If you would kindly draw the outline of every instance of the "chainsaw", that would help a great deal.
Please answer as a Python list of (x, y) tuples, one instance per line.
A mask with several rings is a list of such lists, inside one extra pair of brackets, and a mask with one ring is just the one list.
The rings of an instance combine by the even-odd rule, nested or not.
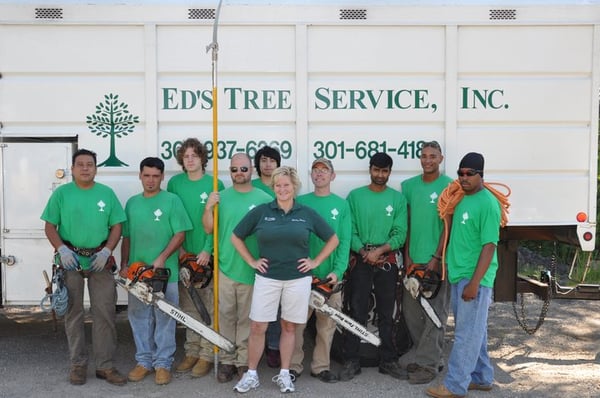
[(330, 279), (321, 279), (313, 277), (311, 293), (309, 301), (309, 305), (316, 310), (326, 314), (340, 326), (359, 337), (365, 341), (375, 346), (379, 346), (381, 342), (380, 338), (374, 334), (370, 332), (362, 325), (357, 321), (327, 304), (326, 301), (331, 295), (340, 291), (343, 285), (340, 283), (333, 288), (329, 285)]
[(417, 300), (426, 314), (437, 328), (442, 328), (442, 323), (438, 315), (435, 310), (431, 305), (428, 300), (434, 298), (437, 294), (441, 285), (441, 278), (437, 272), (427, 269), (426, 266), (414, 264), (407, 270), (407, 274), (403, 281), (404, 286), (414, 299)]
[(235, 345), (226, 338), (169, 302), (165, 299), (164, 292), (168, 279), (168, 270), (159, 268), (154, 271), (152, 266), (139, 262), (135, 262), (129, 267), (127, 279), (118, 276), (116, 279), (116, 284), (124, 289), (133, 296), (147, 305), (153, 305), (166, 314), (194, 331), (204, 338), (225, 351), (231, 353), (235, 352)]

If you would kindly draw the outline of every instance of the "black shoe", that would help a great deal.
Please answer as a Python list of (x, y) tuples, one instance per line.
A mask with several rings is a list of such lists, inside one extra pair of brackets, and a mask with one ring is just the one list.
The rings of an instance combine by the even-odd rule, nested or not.
[(294, 376), (294, 380), (298, 379), (302, 374), (302, 373), (292, 369), (291, 370), (290, 368), (289, 373)]
[(333, 373), (328, 370), (324, 370), (316, 374), (311, 372), (311, 376), (317, 378), (321, 381), (327, 383), (335, 383), (338, 381), (338, 377)]
[(354, 376), (360, 374), (361, 370), (360, 363), (357, 361), (348, 361), (345, 362), (341, 371), (339, 375), (339, 381), (348, 381), (354, 378)]
[(408, 374), (406, 370), (400, 367), (397, 361), (391, 361), (389, 362), (384, 362), (380, 363), (379, 368), (379, 372), (383, 374), (387, 374), (394, 378), (401, 380), (408, 380)]
[(436, 375), (435, 371), (428, 368), (423, 367), (419, 366), (419, 367), (416, 371), (409, 373), (409, 384), (425, 384), (429, 383), (435, 379)]

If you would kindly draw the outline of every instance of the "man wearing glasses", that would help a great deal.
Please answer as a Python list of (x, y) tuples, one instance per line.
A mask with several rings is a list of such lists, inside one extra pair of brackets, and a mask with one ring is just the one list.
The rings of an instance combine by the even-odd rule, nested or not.
[(451, 303), (455, 321), (455, 339), (448, 362), (448, 371), (443, 383), (435, 387), (427, 388), (426, 393), (430, 396), (438, 398), (465, 396), (468, 390), (488, 391), (492, 389), (494, 374), (487, 350), (487, 327), (488, 311), (491, 300), (494, 281), (498, 265), (496, 250), (501, 219), (501, 208), (499, 202), (483, 184), (484, 166), (484, 159), (481, 154), (472, 152), (464, 156), (460, 163), (458, 171), (459, 180), (464, 196), (457, 204), (453, 214), (448, 216), (452, 223), (447, 257), (449, 282), (451, 291)]
[[(215, 205), (219, 204), (218, 232), (219, 250), (219, 306), (220, 334), (236, 344), (236, 351), (232, 354), (221, 351), (217, 374), (218, 381), (222, 383), (231, 381), (237, 373), (240, 378), (248, 368), (248, 340), (250, 329), (250, 321), (249, 316), (254, 280), (255, 271), (245, 263), (231, 243), (231, 238), (233, 230), (242, 218), (253, 208), (260, 204), (270, 202), (272, 199), (270, 195), (252, 185), (251, 181), (252, 173), (252, 162), (249, 156), (243, 153), (238, 153), (232, 157), (230, 165), (230, 174), (233, 186), (219, 192), (212, 192), (209, 196), (202, 219), (204, 227), (206, 233), (212, 233), (214, 228), (213, 209)], [(245, 240), (246, 244), (253, 255), (258, 255), (258, 248), (256, 238), (252, 235)]]
[[(408, 276), (413, 271), (435, 273), (439, 276), (443, 275), (442, 253), (444, 244), (443, 223), (438, 214), (438, 198), (442, 192), (453, 180), (440, 172), (440, 165), (444, 159), (439, 142), (432, 141), (422, 144), (420, 159), (422, 173), (402, 182), (401, 190), (407, 200), (409, 216), (408, 231), (404, 254), (404, 262)], [(423, 384), (431, 382), (436, 376), (442, 364), (445, 328), (449, 310), (449, 290), (447, 281), (441, 281), (440, 288), (435, 296), (428, 299), (442, 323), (442, 327), (438, 328), (425, 313), (418, 300), (407, 291), (402, 294), (402, 312), (413, 342), (413, 347), (410, 355), (414, 355), (414, 359), (407, 367), (410, 384)]]
[[(329, 278), (329, 284), (333, 285), (342, 280), (345, 271), (347, 267), (350, 247), (351, 225), (351, 218), (347, 201), (330, 191), (331, 182), (335, 179), (334, 167), (329, 159), (319, 158), (312, 163), (311, 174), (311, 179), (315, 188), (313, 192), (298, 197), (298, 202), (313, 208), (332, 228), (338, 236), (339, 244), (333, 253), (322, 263), (312, 271), (313, 275), (323, 280)], [(316, 377), (322, 382), (331, 383), (339, 381), (337, 375), (330, 371), (330, 351), (337, 324), (326, 314), (316, 311), (316, 334), (311, 366), (311, 376)], [(306, 324), (301, 324), (296, 329), (295, 347), (292, 359), (291, 370), (300, 375), (303, 370), (302, 362), (304, 358), (303, 343), (303, 334)], [(311, 235), (309, 244), (311, 257), (316, 256), (326, 244), (314, 235)], [(329, 297), (327, 304), (335, 309), (342, 310), (341, 291)], [(309, 308), (308, 319), (314, 311)]]

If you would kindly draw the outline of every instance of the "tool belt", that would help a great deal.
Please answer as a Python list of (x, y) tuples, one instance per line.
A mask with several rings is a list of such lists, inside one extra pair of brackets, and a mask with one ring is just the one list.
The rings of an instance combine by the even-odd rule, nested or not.
[[(385, 271), (390, 271), (393, 265), (397, 265), (398, 263), (396, 250), (392, 250), (387, 252), (382, 255), (383, 259), (383, 262), (372, 266)], [(359, 258), (361, 258), (360, 254), (353, 251), (351, 251), (349, 261), (349, 265), (348, 269), (350, 272), (356, 264)], [(366, 251), (371, 251), (376, 249), (382, 245), (366, 244), (362, 247)]]
[(104, 241), (98, 246), (94, 248), (81, 248), (73, 246), (69, 241), (63, 241), (64, 244), (77, 254), (86, 257), (90, 257), (94, 254), (102, 249), (106, 243), (106, 241)]
[[(105, 245), (107, 241), (104, 241), (98, 246), (94, 248), (79, 248), (72, 245), (71, 242), (64, 240), (63, 243), (70, 249), (77, 254), (84, 257), (90, 257), (94, 254), (100, 251)], [(113, 255), (109, 256), (109, 257), (105, 266), (105, 269), (109, 269), (111, 272), (115, 273), (117, 269), (116, 261)], [(85, 271), (81, 270), (82, 275), (86, 278), (89, 276), (89, 271)]]

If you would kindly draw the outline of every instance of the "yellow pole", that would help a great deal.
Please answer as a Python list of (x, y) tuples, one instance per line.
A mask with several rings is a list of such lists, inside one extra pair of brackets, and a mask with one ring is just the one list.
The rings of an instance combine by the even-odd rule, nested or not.
[[(218, 191), (218, 151), (216, 150), (218, 147), (218, 100), (217, 77), (218, 46), (217, 37), (217, 30), (220, 11), (222, 0), (219, 1), (215, 14), (213, 30), (213, 42), (206, 47), (207, 52), (212, 49), (212, 97), (213, 101), (212, 106), (213, 134), (212, 140), (213, 144), (213, 191)], [(218, 298), (219, 292), (219, 273), (218, 228), (218, 204), (213, 209), (213, 240), (214, 244), (213, 255), (214, 272), (213, 273), (213, 309), (213, 326), (215, 331), (219, 333), (219, 302)], [(218, 362), (218, 348), (215, 344), (214, 349), (214, 371), (215, 377), (217, 376)]]

